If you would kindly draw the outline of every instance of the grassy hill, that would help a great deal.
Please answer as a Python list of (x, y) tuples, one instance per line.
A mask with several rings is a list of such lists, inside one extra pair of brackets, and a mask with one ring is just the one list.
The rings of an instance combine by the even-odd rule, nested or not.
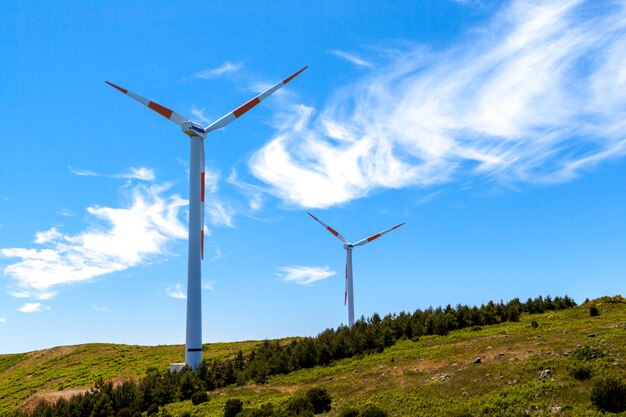
[[(144, 376), (149, 367), (167, 368), (170, 363), (180, 362), (184, 355), (184, 345), (164, 346), (139, 346), (104, 344), (85, 344), (73, 346), (65, 346), (19, 354), (0, 355), (0, 416), (7, 412), (24, 405), (37, 398), (57, 397), (65, 393), (73, 393), (91, 387), (96, 380), (101, 377), (105, 380), (120, 381), (126, 379), (135, 379)], [(222, 358), (231, 356), (240, 350), (247, 351), (259, 343), (254, 341), (229, 343), (217, 343), (204, 346), (204, 358)]]
[[(269, 402), (278, 404), (313, 387), (324, 387), (333, 399), (333, 409), (326, 416), (337, 416), (341, 410), (351, 406), (360, 407), (368, 403), (377, 404), (392, 416), (474, 416), (532, 415), (583, 416), (601, 416), (590, 402), (591, 389), (594, 379), (605, 373), (617, 374), (626, 381), (626, 303), (604, 303), (598, 300), (600, 316), (590, 317), (588, 305), (535, 315), (523, 314), (518, 322), (453, 331), (448, 336), (425, 336), (416, 341), (404, 340), (380, 353), (340, 360), (329, 366), (321, 366), (272, 377), (267, 384), (225, 388), (209, 392), (210, 401), (196, 406), (187, 401), (166, 405), (161, 414), (181, 417), (186, 411), (192, 416), (222, 416), (224, 404), (230, 397), (243, 400), (247, 409)], [(50, 398), (74, 392), (76, 388), (87, 388), (99, 377), (115, 381), (143, 376), (149, 366), (164, 368), (181, 357), (183, 346), (148, 347), (98, 344), (61, 347), (17, 355), (0, 355), (0, 415), (15, 408), (31, 404), (38, 398)], [(206, 345), (205, 357), (230, 357), (241, 349), (250, 350), (257, 341)], [(575, 359), (575, 352), (586, 346), (598, 349), (598, 358), (585, 361)], [(578, 367), (587, 367), (593, 375), (590, 380), (577, 380), (571, 373)], [(540, 380), (540, 372), (550, 368), (552, 375)]]

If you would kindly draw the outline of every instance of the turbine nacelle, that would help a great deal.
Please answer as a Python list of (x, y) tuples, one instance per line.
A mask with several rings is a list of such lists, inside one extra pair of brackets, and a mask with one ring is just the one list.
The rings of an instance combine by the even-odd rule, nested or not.
[(344, 249), (347, 250), (352, 250), (354, 247), (354, 245), (350, 243), (345, 243), (343, 246)]
[(192, 121), (188, 121), (181, 124), (182, 131), (186, 134), (191, 137), (198, 136), (205, 140), (207, 134), (204, 128), (200, 125)]

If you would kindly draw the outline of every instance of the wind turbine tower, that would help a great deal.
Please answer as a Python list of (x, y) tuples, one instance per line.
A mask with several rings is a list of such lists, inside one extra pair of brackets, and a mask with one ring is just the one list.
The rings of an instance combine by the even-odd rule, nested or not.
[(380, 237), (385, 234), (402, 226), (405, 224), (404, 222), (393, 227), (360, 240), (355, 243), (350, 243), (337, 231), (320, 220), (312, 214), (307, 212), (311, 217), (319, 223), (343, 243), (343, 247), (346, 251), (345, 285), (344, 300), (344, 305), (348, 302), (348, 322), (350, 329), (354, 323), (354, 307), (353, 284), (352, 251), (355, 247), (362, 246)]
[(201, 262), (204, 250), (204, 217), (205, 171), (205, 158), (204, 141), (210, 132), (224, 127), (240, 117), (294, 78), (308, 67), (305, 67), (244, 104), (205, 127), (172, 110), (107, 81), (106, 83), (148, 107), (167, 119), (180, 126), (182, 130), (190, 139), (189, 200), (188, 270), (187, 293), (186, 336), (185, 363), (195, 370), (199, 367), (202, 359), (201, 280)]

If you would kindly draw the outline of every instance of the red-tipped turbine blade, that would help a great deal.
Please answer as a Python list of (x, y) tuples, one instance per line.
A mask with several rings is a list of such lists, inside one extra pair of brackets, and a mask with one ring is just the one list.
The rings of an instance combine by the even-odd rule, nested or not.
[(204, 217), (205, 195), (205, 157), (204, 142), (201, 145), (201, 174), (200, 183), (201, 187), (200, 194), (200, 199), (201, 209), (200, 207), (201, 219), (200, 223), (201, 229), (201, 259), (204, 259)]
[(148, 107), (164, 117), (180, 126), (181, 125), (188, 120), (188, 118), (165, 107), (155, 102), (149, 100), (134, 93), (112, 83), (108, 81), (104, 81), (109, 85), (115, 88), (121, 92), (127, 95)]
[(344, 306), (345, 306), (347, 302), (348, 290), (348, 265), (346, 262), (345, 275), (345, 282), (344, 301)]
[(385, 234), (402, 226), (406, 223), (404, 222), (402, 223), (397, 225), (393, 227), (381, 232), (368, 237), (359, 241), (354, 244), (355, 247), (364, 245), (380, 237)]
[(205, 133), (224, 127), (243, 115), (244, 114), (290, 81), (302, 72), (308, 68), (308, 66), (306, 66), (274, 86), (257, 96), (242, 105), (233, 111), (223, 116), (212, 124), (205, 128)]
[(338, 232), (323, 222), (313, 215), (311, 213), (307, 212), (311, 217), (319, 223), (331, 233), (335, 236), (345, 244), (347, 244), (348, 243), (346, 239)]

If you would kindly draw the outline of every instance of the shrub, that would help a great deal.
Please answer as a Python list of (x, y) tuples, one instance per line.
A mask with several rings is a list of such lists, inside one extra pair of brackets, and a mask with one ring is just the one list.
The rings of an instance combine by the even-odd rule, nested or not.
[(224, 411), (224, 417), (234, 417), (238, 415), (243, 409), (243, 403), (241, 400), (237, 399), (228, 399), (225, 404)]
[(117, 414), (118, 417), (132, 417), (133, 415), (134, 414), (132, 409), (128, 408), (123, 408), (119, 410)]
[(539, 325), (537, 321), (533, 320), (531, 322), (531, 327), (535, 328), (535, 329), (539, 327)]
[(319, 414), (327, 412), (331, 410), (331, 403), (332, 401), (329, 395), (325, 389), (317, 387), (318, 388), (313, 388), (307, 391), (306, 396), (313, 406), (313, 410), (315, 414)]
[(388, 415), (387, 413), (378, 407), (374, 405), (370, 405), (361, 411), (360, 416), (363, 417), (387, 417)]
[(618, 413), (626, 410), (626, 384), (617, 377), (613, 376), (607, 376), (594, 381), (592, 388), (591, 403), (597, 408), (602, 411)]
[(156, 404), (150, 404), (147, 409), (145, 413), (149, 416), (153, 414), (158, 414), (159, 410), (159, 406)]
[(197, 391), (192, 394), (191, 399), (193, 405), (198, 405), (205, 402), (209, 401), (208, 395), (206, 391)]
[(591, 317), (595, 317), (600, 315), (600, 311), (599, 310), (595, 305), (591, 305), (589, 308), (589, 313)]
[(572, 353), (571, 357), (578, 360), (583, 360), (588, 361), (596, 358), (600, 358), (604, 356), (604, 354), (601, 349), (587, 346), (582, 347), (578, 348)]
[(313, 405), (308, 398), (304, 397), (293, 397), (286, 402), (285, 409), (286, 413), (291, 413), (298, 416), (303, 415), (313, 415), (314, 409)]
[(348, 408), (341, 411), (341, 412), (339, 415), (339, 417), (358, 417), (360, 416), (360, 412), (356, 409), (352, 408)]
[(574, 378), (580, 381), (587, 380), (591, 378), (592, 372), (591, 367), (587, 364), (583, 362), (575, 362), (574, 364), (570, 365), (569, 370), (570, 375)]

